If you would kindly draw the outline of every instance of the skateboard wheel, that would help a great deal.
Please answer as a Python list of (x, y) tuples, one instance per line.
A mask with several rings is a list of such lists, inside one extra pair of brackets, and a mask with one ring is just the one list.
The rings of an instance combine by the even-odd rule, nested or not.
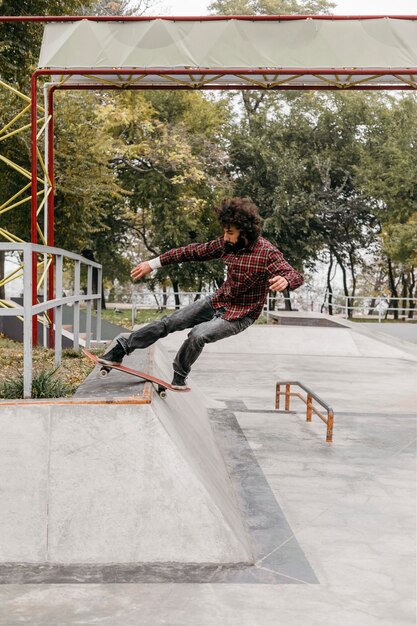
[(159, 392), (159, 396), (163, 399), (165, 399), (167, 395), (167, 393), (164, 389), (163, 391)]
[(101, 369), (99, 374), (101, 378), (103, 378), (107, 377), (108, 373), (109, 370), (105, 368), (101, 368)]

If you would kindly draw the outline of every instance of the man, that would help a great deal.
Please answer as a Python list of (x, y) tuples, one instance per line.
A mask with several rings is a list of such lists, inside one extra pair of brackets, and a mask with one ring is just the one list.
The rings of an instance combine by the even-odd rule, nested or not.
[(282, 291), (288, 288), (295, 289), (303, 283), (303, 277), (286, 262), (281, 252), (260, 235), (260, 218), (257, 207), (249, 199), (236, 197), (224, 200), (216, 212), (224, 234), (216, 239), (203, 244), (195, 243), (169, 251), (147, 262), (142, 262), (132, 270), (131, 277), (137, 281), (154, 270), (166, 265), (192, 261), (203, 261), (220, 258), (227, 266), (227, 278), (213, 296), (205, 297), (174, 313), (133, 332), (127, 337), (118, 337), (115, 347), (98, 360), (103, 364), (120, 363), (125, 355), (139, 348), (145, 348), (170, 333), (188, 328), (192, 329), (176, 355), (173, 365), (174, 372), (172, 384), (175, 389), (186, 390), (186, 379), (193, 364), (201, 353), (205, 344), (242, 332), (252, 324), (261, 314), (269, 290)]

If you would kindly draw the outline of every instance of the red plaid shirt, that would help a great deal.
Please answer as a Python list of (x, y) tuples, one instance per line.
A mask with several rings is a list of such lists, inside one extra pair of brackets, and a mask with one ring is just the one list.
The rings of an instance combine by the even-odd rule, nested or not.
[(227, 311), (221, 316), (227, 320), (236, 320), (246, 316), (257, 318), (262, 312), (269, 288), (269, 279), (278, 275), (282, 276), (287, 279), (290, 289), (295, 289), (304, 283), (303, 278), (284, 258), (281, 252), (263, 237), (259, 237), (250, 245), (236, 253), (229, 253), (225, 250), (223, 236), (203, 244), (193, 243), (186, 246), (170, 250), (159, 257), (162, 266), (170, 264), (191, 261), (203, 261), (220, 258), (227, 268), (227, 278), (221, 287), (215, 293), (212, 302), (214, 308), (226, 307)]

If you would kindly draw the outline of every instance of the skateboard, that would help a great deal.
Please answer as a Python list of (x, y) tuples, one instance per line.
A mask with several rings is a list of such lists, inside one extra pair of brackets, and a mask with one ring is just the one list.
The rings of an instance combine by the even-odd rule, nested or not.
[(99, 374), (99, 377), (106, 378), (109, 372), (113, 369), (126, 373), (146, 381), (150, 382), (155, 385), (157, 393), (161, 398), (165, 398), (167, 390), (175, 392), (188, 392), (192, 390), (188, 387), (181, 390), (173, 388), (171, 384), (159, 378), (153, 376), (147, 373), (135, 370), (122, 365), (105, 365), (99, 362), (98, 357), (94, 355), (87, 350), (82, 348), (84, 355), (101, 367)]

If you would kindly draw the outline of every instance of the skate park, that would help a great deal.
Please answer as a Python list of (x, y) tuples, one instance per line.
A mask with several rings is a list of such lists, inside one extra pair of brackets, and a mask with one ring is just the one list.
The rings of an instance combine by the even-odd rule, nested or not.
[[(312, 625), (327, 618), (339, 624), (411, 623), (414, 573), (408, 554), (415, 540), (415, 397), (416, 357), (412, 343), (399, 344), (386, 337), (384, 342), (341, 328), (260, 326), (249, 329), (245, 345), (234, 337), (207, 347), (192, 375), (192, 393), (170, 395), (163, 401), (154, 392), (150, 404), (77, 404), (2, 407), (2, 473), (14, 477), (3, 503), (2, 538), (6, 538), (2, 556), (2, 608), (6, 624), (15, 617), (36, 624), (54, 624), (63, 613), (67, 623), (153, 623), (212, 624), (224, 619), (231, 624), (274, 624), (277, 612), (290, 623), (302, 624), (308, 611)], [(334, 407), (334, 442), (325, 442), (325, 426), (317, 417), (307, 424), (302, 403), (294, 400), (291, 413), (274, 409), (275, 382), (284, 374), (297, 376)], [(181, 332), (163, 339), (155, 350), (154, 370), (163, 374), (181, 340)], [(85, 382), (85, 390), (107, 386), (96, 369)], [(127, 376), (112, 387), (125, 397), (133, 389)], [(18, 508), (14, 494), (20, 493)]]
[[(159, 396), (154, 387), (113, 370), (104, 380), (97, 366), (71, 399), (6, 401), (0, 403), (2, 502), (0, 565), (0, 623), (61, 624), (225, 624), (229, 625), (320, 624), (326, 619), (342, 626), (412, 624), (415, 608), (415, 535), (416, 353), (414, 341), (358, 325), (317, 313), (306, 325), (298, 315), (287, 314), (292, 323), (252, 325), (242, 337), (231, 337), (206, 346), (190, 377), (191, 392)], [(173, 359), (187, 332), (182, 330), (159, 341), (154, 347), (128, 355), (125, 365), (170, 380)], [(315, 415), (307, 422), (305, 404), (293, 396), (289, 409), (276, 405), (276, 385), (298, 380), (325, 402), (334, 414), (332, 438), (326, 440), (326, 425)], [(33, 309), (26, 304), (24, 319), (32, 321)], [(58, 301), (54, 330), (61, 330)], [(37, 336), (33, 325), (26, 322), (25, 332)], [(30, 254), (26, 270), (30, 278)]]

